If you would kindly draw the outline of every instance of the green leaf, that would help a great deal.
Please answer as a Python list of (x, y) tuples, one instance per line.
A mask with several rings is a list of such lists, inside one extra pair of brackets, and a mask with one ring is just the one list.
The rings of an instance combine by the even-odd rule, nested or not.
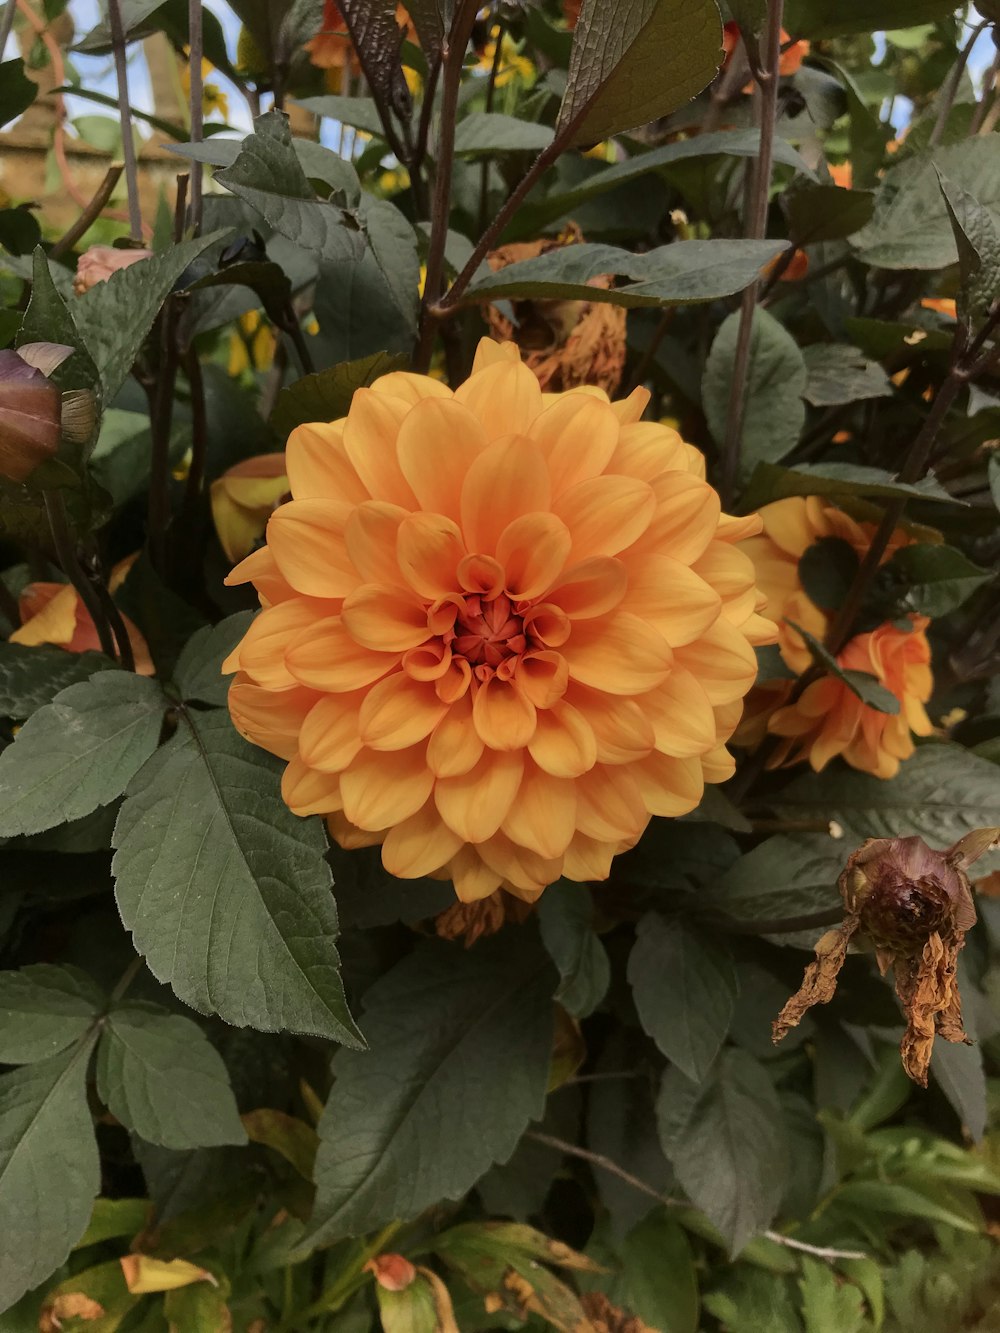
[(99, 1198), (95, 1200), (87, 1229), (75, 1248), (79, 1249), (105, 1240), (123, 1237), (133, 1237), (145, 1228), (151, 1209), (150, 1201), (143, 1198), (121, 1199)]
[(900, 710), (900, 701), (892, 692), (882, 685), (874, 675), (857, 670), (842, 668), (835, 657), (826, 649), (822, 643), (795, 622), (785, 619), (787, 623), (802, 637), (815, 662), (848, 687), (865, 705), (885, 714), (896, 715)]
[[(802, 400), (807, 380), (807, 371), (801, 350), (784, 327), (768, 312), (759, 307), (753, 313), (743, 432), (742, 459), (746, 470), (762, 461), (777, 461), (795, 447), (804, 424), (806, 408)], [(739, 312), (733, 312), (721, 325), (713, 343), (705, 367), (702, 383), (703, 406), (713, 438), (721, 446), (725, 439), (729, 400), (740, 318)]]
[(104, 1005), (104, 995), (87, 975), (75, 967), (36, 963), (17, 971), (0, 971), (0, 1064), (26, 1064), (46, 1060), (72, 1045), (85, 1035)]
[(988, 478), (990, 490), (994, 505), (1000, 511), (1000, 454), (994, 453), (990, 455), (988, 466)]
[(950, 190), (971, 192), (992, 224), (1000, 224), (1000, 146), (989, 135), (973, 137), (955, 145), (935, 148), (932, 153), (915, 154), (886, 171), (876, 197), (876, 208), (871, 222), (851, 239), (863, 262), (885, 269), (940, 269), (957, 262), (957, 248), (944, 197), (939, 184), (939, 172), (947, 178)]
[(906, 605), (913, 610), (934, 618), (948, 614), (958, 608), (974, 593), (994, 578), (994, 574), (975, 565), (960, 551), (952, 547), (934, 544), (913, 544), (896, 552), (886, 568), (891, 574), (899, 579), (906, 590)]
[(669, 919), (650, 911), (638, 924), (635, 944), (628, 959), (628, 978), (642, 1026), (665, 1056), (690, 1079), (698, 1083), (705, 1078), (724, 1041), (734, 1015), (739, 989), (733, 960), (728, 948), (679, 918)]
[[(841, 902), (837, 881), (852, 842), (841, 843), (823, 834), (797, 834), (771, 837), (741, 857), (731, 868), (701, 890), (700, 905), (720, 911), (739, 927), (774, 923), (771, 933), (782, 933), (775, 929), (785, 919), (837, 909)], [(821, 818), (836, 819), (837, 814), (824, 812)]]
[(733, 18), (744, 32), (754, 36), (760, 36), (766, 23), (767, 11), (767, 0), (728, 0), (728, 9)]
[(30, 646), (6, 642), (0, 644), (0, 715), (21, 721), (53, 700), (64, 688), (86, 680), (98, 672), (115, 669), (116, 664), (99, 652), (70, 653), (62, 649), (44, 645)]
[(946, 848), (975, 828), (989, 827), (996, 819), (998, 767), (953, 743), (921, 744), (912, 757), (903, 762), (896, 777), (887, 781), (849, 770), (831, 768), (820, 774), (806, 774), (795, 779), (770, 802), (773, 811), (784, 818), (834, 820), (844, 828), (846, 850), (868, 837), (892, 837), (921, 836), (933, 847)]
[(245, 610), (229, 617), (214, 626), (201, 628), (188, 640), (174, 668), (173, 682), (185, 701), (195, 701), (219, 707), (225, 706), (231, 678), (222, 674), (222, 663), (244, 637), (255, 613)]
[(873, 191), (848, 189), (832, 184), (805, 185), (786, 191), (781, 200), (787, 216), (790, 237), (799, 246), (846, 238), (854, 234), (870, 220), (873, 212), (875, 197)]
[(269, 1147), (278, 1153), (294, 1167), (304, 1179), (312, 1181), (318, 1144), (318, 1136), (312, 1126), (301, 1120), (284, 1112), (268, 1108), (261, 1108), (242, 1115), (241, 1119), (249, 1140)]
[(610, 983), (610, 965), (606, 950), (593, 928), (593, 905), (589, 891), (584, 885), (561, 880), (546, 889), (538, 906), (539, 920), (543, 942), (559, 969), (562, 981), (555, 998), (576, 1018), (588, 1017), (603, 1000)]
[(355, 128), (379, 138), (383, 137), (383, 129), (376, 104), (370, 97), (350, 97), (339, 95), (323, 95), (296, 99), (297, 103), (318, 116), (332, 119), (343, 125)]
[(63, 390), (82, 388), (100, 391), (100, 376), (74, 315), (78, 307), (75, 299), (72, 312), (56, 287), (50, 267), (42, 248), (38, 246), (32, 256), (31, 294), (18, 335), (18, 346), (31, 342), (48, 341), (71, 346), (76, 350), (49, 377)]
[(26, 1291), (37, 1286), (62, 1263), (86, 1229), (100, 1181), (98, 1152), (86, 1094), (86, 1073), (91, 1042), (85, 1042), (44, 1062), (0, 1076), (0, 1233), (5, 1239), (0, 1251), (0, 1309), (7, 1309)]
[(997, 226), (997, 215), (989, 213), (971, 193), (953, 184), (938, 170), (938, 183), (944, 199), (958, 254), (961, 283), (957, 302), (959, 315), (970, 320), (976, 320), (987, 314), (1000, 286), (1000, 233)]
[(191, 262), (228, 233), (221, 230), (170, 247), (167, 251), (119, 270), (74, 301), (73, 314), (82, 339), (99, 370), (105, 403), (110, 404), (126, 379), (166, 298)]
[(379, 847), (364, 848), (347, 851), (333, 844), (326, 855), (333, 872), (342, 927), (363, 930), (399, 922), (416, 922), (436, 916), (453, 906), (456, 900), (453, 886), (450, 882), (428, 878), (401, 880), (389, 874), (383, 866)]
[(96, 1068), (98, 1096), (120, 1122), (147, 1142), (177, 1150), (247, 1143), (247, 1134), (241, 1122), (225, 1064), (200, 1027), (190, 1019), (150, 1004), (133, 1003), (112, 1008), (100, 1038)]
[(204, 624), (204, 617), (166, 584), (151, 562), (148, 553), (144, 549), (130, 567), (124, 581), (114, 594), (118, 608), (137, 625), (145, 639), (160, 679), (170, 679), (176, 662), (186, 643)]
[(27, 256), (41, 243), (41, 232), (39, 222), (27, 206), (0, 209), (0, 245), (12, 254), (18, 256)]
[(455, 152), (458, 156), (520, 151), (540, 151), (553, 140), (553, 130), (545, 125), (496, 112), (472, 112), (458, 123), (455, 138)]
[(227, 1297), (229, 1283), (224, 1281), (219, 1285), (202, 1281), (168, 1291), (163, 1296), (163, 1311), (171, 1333), (222, 1333), (233, 1328), (232, 1316)]
[(838, 0), (834, 6), (827, 0), (788, 0), (784, 17), (785, 28), (794, 36), (818, 39), (854, 33), (864, 33), (893, 28), (908, 28), (925, 22), (930, 23), (950, 17), (955, 12), (950, 0), (880, 0), (876, 6), (868, 0)]
[(158, 682), (126, 672), (104, 671), (59, 693), (54, 701), (32, 715), (18, 733), (14, 743), (0, 755), (0, 837), (35, 833), (81, 817), (114, 800), (157, 747), (166, 703)]
[(668, 1330), (672, 1333), (697, 1333), (699, 1305), (697, 1276), (691, 1247), (684, 1229), (670, 1217), (666, 1209), (658, 1209), (632, 1229), (621, 1246), (623, 1305), (654, 1329)]
[(982, 1049), (978, 1043), (970, 1046), (959, 1043), (950, 1043), (938, 1040), (934, 1044), (931, 1062), (931, 1072), (958, 1116), (964, 1130), (973, 1141), (980, 1142), (986, 1130), (988, 1121), (988, 1097)]
[(425, 942), (372, 986), (365, 998), (363, 1023), (372, 1049), (367, 1053), (338, 1052), (333, 1061), (334, 1086), (319, 1126), (321, 1142), (316, 1164), (317, 1199), (311, 1243), (372, 1231), (393, 1219), (410, 1219), (437, 1201), (461, 1198), (493, 1162), (507, 1160), (528, 1124), (542, 1116), (552, 1037), (551, 998), (556, 982), (549, 959), (526, 931), (482, 941), (468, 952), (435, 940)]
[(366, 80), (380, 106), (394, 111), (400, 120), (408, 120), (411, 109), (411, 98), (402, 72), (401, 51), (404, 33), (397, 20), (395, 0), (343, 0), (339, 7), (345, 21)]
[(285, 438), (296, 426), (307, 423), (335, 421), (347, 415), (354, 394), (358, 388), (368, 386), (381, 376), (401, 369), (405, 364), (403, 357), (377, 352), (372, 355), (331, 367), (318, 373), (304, 376), (279, 393), (269, 422), (280, 437)]
[(373, 256), (407, 327), (415, 334), (419, 303), (420, 263), (417, 245), (417, 236), (412, 225), (394, 204), (389, 201), (366, 196), (361, 214), (361, 224)]
[(713, 0), (630, 0), (624, 5), (609, 7), (598, 0), (586, 0), (574, 35), (566, 91), (558, 114), (556, 133), (571, 145), (591, 145), (622, 131), (662, 118), (693, 98), (713, 79), (723, 56), (720, 14)]
[(293, 1030), (357, 1045), (362, 1041), (345, 1004), (335, 943), (338, 926), (321, 824), (292, 816), (280, 796), (280, 763), (238, 737), (226, 712), (184, 712), (179, 733), (146, 764), (131, 785), (115, 829), (117, 896), (122, 918), (153, 973), (195, 1009), (217, 1013), (229, 1023), (268, 1031)]
[[(939, 1202), (915, 1186), (880, 1180), (851, 1180), (838, 1186), (837, 1205), (851, 1212), (869, 1211), (898, 1217), (917, 1218), (946, 1225), (969, 1234), (981, 1230), (981, 1222), (975, 1222), (954, 1207)], [(974, 1203), (973, 1208), (978, 1214), (978, 1209)]]
[(359, 259), (363, 251), (363, 241), (357, 219), (332, 201), (317, 199), (293, 146), (287, 119), (281, 112), (269, 112), (255, 120), (253, 133), (242, 141), (239, 154), (231, 166), (216, 172), (216, 181), (260, 212), (271, 226), (288, 239), (328, 260)]
[(377, 1283), (375, 1288), (380, 1323), (383, 1333), (436, 1333), (441, 1327), (431, 1286), (419, 1273), (415, 1280), (407, 1286), (399, 1290), (388, 1289)]
[(826, 537), (813, 542), (803, 553), (798, 562), (799, 581), (810, 600), (818, 607), (827, 611), (838, 611), (858, 572), (860, 560), (853, 547), (842, 538)]
[(816, 344), (802, 349), (808, 376), (803, 397), (813, 406), (834, 406), (861, 400), (892, 396), (893, 390), (887, 374), (878, 363), (867, 359), (858, 349), (848, 344)]
[[(627, 307), (658, 306), (714, 300), (740, 291), (759, 277), (762, 268), (786, 247), (783, 242), (767, 241), (682, 240), (640, 255), (605, 244), (589, 243), (562, 246), (534, 258), (513, 263), (493, 273), (485, 273), (470, 285), (463, 299), (472, 302), (499, 299), (570, 299), (606, 302)], [(608, 290), (587, 285), (593, 277), (607, 274), (628, 277), (634, 281)]]
[(26, 77), (24, 60), (20, 58), (0, 62), (0, 127), (22, 114), (33, 102), (39, 91), (39, 85)]
[(746, 1052), (733, 1048), (724, 1050), (707, 1081), (698, 1086), (672, 1067), (663, 1078), (657, 1111), (662, 1144), (687, 1195), (721, 1232), (733, 1257), (770, 1224), (782, 1198), (787, 1168), (780, 1101), (763, 1066)]
[(779, 499), (797, 495), (819, 495), (833, 498), (851, 496), (874, 500), (900, 498), (959, 503), (932, 476), (912, 484), (897, 482), (892, 474), (881, 469), (861, 465), (826, 462), (817, 465), (801, 464), (791, 469), (768, 463), (758, 463), (740, 507), (747, 513)]
[(866, 1333), (870, 1326), (864, 1314), (862, 1293), (855, 1285), (843, 1282), (828, 1264), (806, 1257), (803, 1261), (803, 1272), (799, 1282), (806, 1333)]

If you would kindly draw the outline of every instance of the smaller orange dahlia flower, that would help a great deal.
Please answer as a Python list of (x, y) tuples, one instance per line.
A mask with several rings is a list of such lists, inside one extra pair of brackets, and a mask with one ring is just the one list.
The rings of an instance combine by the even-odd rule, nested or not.
[[(809, 54), (810, 44), (807, 40), (801, 39), (791, 43), (789, 33), (782, 29), (780, 34), (781, 50), (779, 61), (779, 75), (784, 76), (791, 76), (799, 70), (805, 57)], [(734, 20), (724, 24), (723, 35), (723, 49), (725, 54), (722, 69), (727, 67), (740, 40), (739, 26)], [(752, 90), (752, 83), (742, 90), (747, 93)]]
[(361, 69), (347, 26), (339, 7), (333, 0), (324, 0), (322, 25), (319, 32), (305, 44), (304, 50), (308, 53), (310, 61), (316, 67), (341, 73), (346, 69), (356, 78)]
[(210, 497), (213, 521), (222, 549), (233, 564), (247, 556), (264, 533), (268, 519), (277, 504), (287, 495), (289, 488), (284, 452), (275, 452), (246, 459), (230, 468), (211, 484)]
[(228, 694), (231, 716), (242, 735), (288, 761), (281, 790), (295, 814), (323, 814), (341, 847), (381, 844), (383, 864), (395, 876), (449, 878), (463, 902), (483, 899), (502, 887), (529, 901), (562, 875), (579, 880), (606, 879), (614, 855), (635, 845), (651, 817), (686, 814), (700, 802), (705, 782), (723, 782), (735, 768), (726, 747), (758, 668), (751, 644), (775, 641), (775, 627), (760, 617), (752, 563), (735, 543), (759, 530), (759, 519), (723, 516), (698, 452), (667, 426), (640, 421), (649, 394), (641, 389), (617, 404), (595, 387), (545, 395), (513, 345), (481, 340), (471, 377), (454, 391), (429, 376), (394, 372), (357, 391), (346, 419), (293, 430), (285, 452), (292, 499), (271, 514), (264, 545), (230, 573), (228, 583), (254, 582), (264, 608), (223, 668), (237, 674)]
[[(924, 707), (933, 689), (925, 616), (909, 615), (909, 629), (887, 622), (850, 640), (837, 657), (839, 667), (872, 675), (899, 700), (899, 712), (891, 715), (868, 706), (839, 678), (827, 675), (809, 685), (799, 698), (790, 703), (794, 682), (763, 679), (751, 694), (737, 743), (754, 745), (768, 732), (782, 739), (770, 766), (791, 764), (807, 759), (817, 772), (839, 754), (854, 768), (888, 779), (914, 750), (912, 735), (928, 735), (932, 728)], [(779, 648), (784, 664), (798, 676), (812, 665), (811, 651), (798, 628), (822, 642), (829, 626), (830, 612), (814, 603), (802, 585), (798, 563), (810, 546), (833, 537), (847, 543), (860, 559), (868, 549), (874, 529), (816, 497), (792, 497), (765, 506), (760, 512), (764, 532), (747, 540), (742, 547), (754, 562), (759, 586), (768, 599), (763, 613), (778, 622)], [(887, 548), (883, 561), (912, 540), (898, 528)]]

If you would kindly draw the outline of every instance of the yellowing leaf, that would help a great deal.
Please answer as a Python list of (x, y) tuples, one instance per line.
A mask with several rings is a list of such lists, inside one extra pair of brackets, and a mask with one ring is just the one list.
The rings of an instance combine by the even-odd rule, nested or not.
[(128, 1290), (134, 1294), (167, 1291), (204, 1281), (217, 1285), (217, 1279), (206, 1270), (182, 1259), (164, 1261), (137, 1254), (131, 1254), (121, 1258), (120, 1262)]

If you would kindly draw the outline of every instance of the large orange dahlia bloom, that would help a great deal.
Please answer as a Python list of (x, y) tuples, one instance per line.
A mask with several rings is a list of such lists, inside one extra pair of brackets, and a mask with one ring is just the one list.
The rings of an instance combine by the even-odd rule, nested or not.
[(593, 387), (546, 395), (511, 345), (482, 340), (471, 377), (454, 392), (432, 377), (393, 372), (356, 393), (345, 420), (299, 427), (288, 439), (286, 461), (292, 499), (270, 516), (265, 544), (232, 572), (229, 582), (254, 581), (264, 608), (224, 668), (238, 673), (228, 696), (235, 725), (247, 738), (287, 760), (283, 797), (298, 815), (323, 814), (342, 847), (381, 843), (384, 865), (395, 876), (448, 876), (465, 902), (482, 898), (503, 887), (528, 900), (561, 875), (581, 880), (606, 878), (613, 855), (634, 845), (653, 814), (677, 817), (698, 805), (705, 783), (729, 778), (734, 766), (725, 748), (757, 670), (751, 643), (774, 641), (774, 627), (760, 617), (752, 563), (734, 543), (759, 530), (758, 520), (723, 516), (699, 454), (668, 427), (639, 421), (648, 396), (643, 389), (618, 404)]
[[(872, 675), (899, 700), (899, 712), (891, 715), (868, 706), (840, 679), (828, 675), (812, 683), (795, 702), (788, 702), (794, 682), (763, 680), (750, 696), (738, 743), (756, 744), (767, 731), (782, 739), (770, 762), (771, 767), (807, 760), (817, 772), (838, 754), (854, 767), (882, 778), (894, 777), (901, 761), (914, 753), (913, 734), (926, 735), (933, 729), (924, 707), (932, 692), (931, 655), (926, 635), (927, 617), (909, 615), (909, 629), (896, 622), (882, 624), (851, 639), (837, 657), (839, 667)], [(742, 548), (753, 560), (759, 585), (767, 600), (763, 612), (778, 623), (780, 653), (786, 666), (798, 676), (813, 664), (809, 647), (794, 626), (800, 627), (822, 643), (831, 615), (812, 601), (800, 581), (799, 562), (808, 548), (823, 539), (838, 538), (851, 546), (859, 558), (868, 550), (875, 526), (859, 521), (817, 497), (791, 497), (763, 507), (760, 512), (764, 532), (747, 540)], [(888, 544), (883, 562), (912, 539), (898, 528)]]

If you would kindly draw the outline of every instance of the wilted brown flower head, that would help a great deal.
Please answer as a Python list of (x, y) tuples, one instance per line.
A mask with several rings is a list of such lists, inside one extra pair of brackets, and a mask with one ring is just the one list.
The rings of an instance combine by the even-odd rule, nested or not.
[(153, 251), (145, 248), (120, 248), (102, 245), (92, 245), (77, 259), (77, 268), (73, 284), (73, 290), (76, 295), (81, 295), (99, 283), (105, 281), (116, 271), (128, 267), (137, 262), (152, 257)]
[[(486, 307), (485, 314), (492, 338), (500, 342), (517, 342), (525, 364), (534, 372), (544, 392), (562, 392), (585, 385), (596, 385), (612, 395), (619, 387), (626, 355), (626, 310), (603, 302), (543, 300), (513, 301), (516, 324), (494, 304)], [(562, 246), (584, 240), (578, 228), (571, 225), (558, 237), (504, 246), (488, 254), (488, 262), (495, 272), (514, 262), (534, 258)], [(593, 277), (588, 286), (607, 289), (612, 284), (609, 277)]]
[(95, 407), (92, 394), (85, 391), (61, 392), (48, 376), (72, 353), (72, 348), (62, 344), (31, 343), (14, 350), (0, 350), (0, 478), (17, 483), (22, 482), (44, 461), (54, 455), (64, 434), (82, 440), (88, 438), (93, 428)]
[(964, 1031), (956, 975), (957, 955), (977, 918), (966, 868), (1000, 839), (1000, 827), (972, 831), (945, 851), (934, 851), (919, 837), (868, 840), (851, 855), (838, 883), (847, 913), (840, 927), (825, 934), (816, 945), (816, 960), (808, 965), (800, 990), (788, 1000), (773, 1026), (773, 1041), (780, 1041), (813, 1005), (830, 1001), (835, 991), (837, 978), (851, 942), (874, 949), (881, 973), (893, 968), (897, 993), (908, 1022), (901, 1044), (902, 1062), (909, 1076), (925, 1087), (935, 1035), (953, 1042), (970, 1042)]

